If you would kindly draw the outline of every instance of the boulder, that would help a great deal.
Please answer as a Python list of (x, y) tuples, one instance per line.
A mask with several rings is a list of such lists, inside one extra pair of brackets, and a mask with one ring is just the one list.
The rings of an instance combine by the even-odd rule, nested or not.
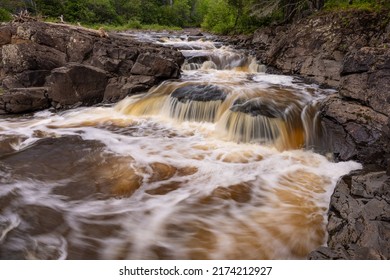
[(177, 89), (172, 92), (171, 97), (178, 99), (179, 102), (185, 103), (191, 101), (200, 101), (204, 102), (213, 101), (224, 101), (227, 95), (222, 89), (217, 86), (213, 85), (188, 85)]
[(50, 74), (50, 70), (37, 70), (33, 71), (25, 71), (21, 73), (10, 76), (5, 77), (2, 82), (2, 86), (6, 89), (16, 88), (29, 87), (40, 87), (44, 85), (46, 77)]
[(323, 124), (327, 131), (330, 142), (330, 149), (335, 155), (337, 159), (345, 161), (353, 159), (366, 163), (371, 163), (384, 164), (384, 154), (390, 152), (390, 135), (388, 131), (388, 117), (366, 106), (362, 106), (359, 102), (341, 99), (338, 95), (331, 95), (325, 99), (322, 103), (321, 111)]
[(90, 105), (98, 103), (103, 100), (104, 92), (108, 82), (109, 77), (106, 72), (96, 67), (74, 63), (70, 63), (65, 66), (58, 68), (52, 71), (50, 76), (48, 77), (45, 85), (48, 89), (48, 96), (52, 103), (57, 108), (63, 108), (70, 107), (73, 105)]
[(24, 71), (37, 70), (51, 70), (58, 67), (63, 66), (66, 62), (66, 55), (58, 50), (45, 46), (29, 42), (31, 43), (13, 44), (9, 44), (2, 47), (2, 66), (6, 73), (20, 73)]
[(137, 58), (139, 53), (138, 49), (133, 47), (119, 46), (102, 42), (96, 42), (93, 48), (93, 52), (91, 60), (91, 65), (104, 69), (106, 71), (115, 73), (119, 75), (128, 75), (130, 72)]
[(156, 82), (156, 78), (152, 76), (144, 76), (136, 75), (138, 76), (120, 77), (116, 77), (110, 79), (104, 93), (103, 101), (111, 102), (115, 102), (129, 96), (149, 90)]
[(360, 49), (356, 52), (348, 54), (345, 59), (341, 73), (342, 76), (340, 88), (340, 94), (342, 97), (355, 99), (380, 113), (390, 116), (390, 48), (380, 48), (366, 47)]
[(375, 167), (367, 167), (364, 169), (345, 176), (338, 182), (331, 200), (329, 214), (328, 213), (329, 221), (327, 229), (329, 235), (328, 242), (328, 248), (322, 247), (309, 255), (310, 259), (390, 259), (390, 227), (388, 222), (390, 218), (390, 178), (383, 169)]
[(237, 99), (234, 103), (230, 110), (247, 114), (253, 116), (264, 116), (270, 118), (277, 118), (284, 119), (286, 115), (285, 113), (286, 107), (282, 106), (282, 104), (276, 104), (272, 99), (258, 98), (254, 98), (249, 100), (241, 99)]
[(64, 225), (65, 221), (63, 215), (58, 211), (54, 209), (45, 206), (37, 205), (26, 205), (22, 208), (18, 209), (18, 213), (22, 220), (22, 226), (28, 234), (35, 235), (51, 233), (63, 225)]
[(9, 91), (3, 94), (0, 94), (0, 114), (21, 113), (26, 113), (44, 109), (51, 107), (49, 101), (47, 97), (47, 88), (43, 87), (38, 87), (36, 88), (16, 88)]
[(12, 26), (7, 25), (5, 26), (1, 26), (0, 29), (0, 47), (4, 45), (12, 43), (11, 42), (13, 29)]
[(80, 28), (74, 26), (53, 24), (41, 22), (34, 22), (33, 24), (29, 23), (22, 23), (17, 28), (15, 39), (22, 40), (31, 41), (37, 44), (53, 48), (67, 55), (67, 61), (81, 63), (92, 50), (94, 42), (98, 37), (98, 35), (96, 31)]
[(180, 75), (180, 69), (176, 61), (170, 60), (165, 59), (157, 53), (151, 53), (147, 52), (139, 55), (134, 65), (131, 70), (131, 74), (135, 75), (139, 75), (154, 76), (158, 78), (178, 78)]

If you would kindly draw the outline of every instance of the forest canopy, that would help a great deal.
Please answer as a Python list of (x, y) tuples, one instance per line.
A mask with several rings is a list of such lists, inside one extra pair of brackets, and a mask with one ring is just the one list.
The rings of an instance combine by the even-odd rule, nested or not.
[(74, 23), (78, 22), (86, 24), (92, 24), (125, 25), (131, 28), (138, 28), (144, 25), (157, 25), (183, 27), (200, 27), (216, 33), (243, 32), (249, 32), (261, 26), (276, 23), (288, 22), (308, 15), (322, 9), (345, 9), (350, 8), (379, 9), (390, 6), (389, 0), (44, 0), (0, 0), (0, 21), (7, 21), (11, 19), (11, 14), (16, 14), (22, 10), (27, 10), (32, 14), (50, 20), (58, 20), (61, 15), (66, 22)]

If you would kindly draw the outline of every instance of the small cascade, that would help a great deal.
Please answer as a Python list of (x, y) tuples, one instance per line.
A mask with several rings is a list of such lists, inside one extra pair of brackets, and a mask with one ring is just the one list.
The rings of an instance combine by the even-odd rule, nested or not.
[(260, 89), (246, 84), (242, 85), (225, 85), (216, 83), (212, 85), (204, 82), (195, 83), (183, 82), (173, 82), (164, 84), (140, 98), (131, 98), (121, 102), (117, 106), (117, 110), (127, 114), (140, 116), (147, 115), (164, 116), (179, 122), (188, 121), (215, 123), (215, 136), (239, 143), (256, 143), (272, 145), (279, 150), (297, 149), (302, 147), (315, 148), (322, 146), (322, 127), (316, 115), (317, 109), (315, 102), (309, 102), (306, 95), (299, 97), (293, 92), (283, 89)]

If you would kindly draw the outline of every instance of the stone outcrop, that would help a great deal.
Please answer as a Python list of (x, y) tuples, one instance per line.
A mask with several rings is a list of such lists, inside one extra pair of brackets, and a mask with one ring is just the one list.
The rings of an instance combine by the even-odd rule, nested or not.
[[(337, 158), (341, 160), (345, 160), (354, 159), (364, 163), (375, 163), (383, 166), (387, 165), (387, 156), (390, 152), (390, 130), (389, 126), (390, 108), (390, 48), (378, 47), (364, 47), (347, 54), (343, 61), (343, 66), (340, 72), (340, 78), (339, 95), (326, 99), (323, 104), (322, 111), (323, 120), (333, 140), (332, 149), (336, 154)], [(349, 144), (345, 145), (340, 145), (344, 142)]]
[(328, 229), (329, 236), (328, 241), (328, 247), (322, 247), (310, 254), (309, 258), (316, 259), (389, 259), (390, 255), (390, 249), (389, 245), (390, 235), (390, 178), (385, 171), (367, 168), (363, 171), (356, 171), (349, 175), (344, 176), (340, 181), (332, 197), (330, 207)]
[(353, 13), (348, 12), (332, 13), (327, 13), (304, 19), (296, 23), (289, 25), (274, 27), (269, 27), (257, 30), (254, 34), (250, 44), (252, 49), (254, 49), (256, 56), (260, 61), (268, 66), (276, 68), (287, 74), (298, 74), (310, 78), (319, 83), (334, 87), (340, 86), (340, 73), (343, 67), (343, 62), (345, 55), (366, 46), (376, 46), (384, 43), (389, 39), (386, 27), (388, 19), (386, 13), (382, 14), (378, 14), (361, 11)]
[(0, 114), (25, 112), (41, 110), (49, 107), (49, 101), (47, 97), (47, 88), (43, 87), (31, 87), (29, 88), (15, 88), (10, 90), (8, 94), (0, 95)]
[(0, 114), (13, 113), (24, 113), (51, 107), (58, 109), (84, 105), (90, 105), (102, 102), (112, 102), (117, 101), (129, 95), (145, 91), (162, 81), (170, 78), (174, 79), (180, 77), (180, 68), (184, 60), (182, 54), (176, 50), (153, 44), (137, 42), (129, 37), (112, 34), (108, 36), (102, 36), (101, 32), (79, 27), (33, 21), (29, 22), (8, 24), (0, 27)]
[(304, 19), (289, 25), (259, 29), (250, 40), (242, 40), (237, 43), (252, 48), (256, 57), (270, 69), (280, 73), (300, 75), (312, 81), (338, 89), (338, 93), (330, 95), (321, 102), (321, 112), (322, 124), (326, 129), (329, 142), (328, 150), (334, 154), (335, 160), (356, 160), (364, 164), (363, 169), (343, 177), (337, 184), (330, 204), (327, 247), (322, 247), (310, 254), (309, 259), (390, 259), (389, 217), (390, 147), (390, 22), (388, 12), (378, 13), (363, 11), (353, 12), (325, 13)]
[(61, 106), (71, 106), (79, 103), (85, 105), (92, 105), (101, 102), (103, 99), (105, 89), (107, 85), (108, 79), (107, 73), (99, 68), (75, 63), (68, 63), (66, 66), (54, 69), (46, 80), (46, 86), (49, 88), (48, 93), (48, 97), (51, 101), (54, 107)]

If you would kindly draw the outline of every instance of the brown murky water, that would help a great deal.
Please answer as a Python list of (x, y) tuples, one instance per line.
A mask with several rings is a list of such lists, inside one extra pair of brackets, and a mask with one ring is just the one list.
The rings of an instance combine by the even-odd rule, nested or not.
[(158, 40), (163, 44), (183, 46), (188, 61), (183, 67), (183, 78), (179, 81), (168, 81), (144, 94), (126, 99), (111, 107), (81, 108), (58, 113), (46, 111), (27, 116), (0, 119), (0, 258), (5, 259), (300, 259), (326, 241), (326, 212), (331, 194), (338, 177), (360, 166), (354, 162), (334, 163), (309, 149), (322, 143), (324, 138), (318, 124), (316, 103), (328, 93), (314, 85), (306, 85), (288, 76), (266, 75), (256, 61), (227, 47), (218, 47), (210, 40), (169, 39), (157, 34), (146, 39)]

